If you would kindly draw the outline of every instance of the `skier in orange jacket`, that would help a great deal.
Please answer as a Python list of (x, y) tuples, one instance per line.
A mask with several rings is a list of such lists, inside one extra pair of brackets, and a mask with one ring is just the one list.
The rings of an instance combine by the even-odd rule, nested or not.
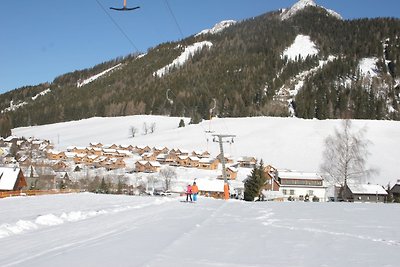
[(193, 201), (197, 201), (197, 197), (198, 193), (199, 189), (198, 191), (198, 185), (197, 187), (196, 182), (193, 182), (192, 188), (193, 200)]

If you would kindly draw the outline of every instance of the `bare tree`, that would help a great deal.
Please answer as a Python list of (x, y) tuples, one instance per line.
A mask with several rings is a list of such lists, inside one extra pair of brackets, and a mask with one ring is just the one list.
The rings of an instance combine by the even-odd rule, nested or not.
[(366, 131), (365, 127), (357, 132), (352, 132), (352, 125), (350, 120), (343, 120), (341, 130), (335, 129), (334, 136), (328, 136), (325, 140), (325, 148), (323, 154), (323, 162), (320, 168), (322, 172), (326, 174), (329, 182), (343, 186), (348, 182), (357, 183), (365, 182), (365, 179), (374, 171), (365, 167), (367, 157), (369, 156), (368, 146), (370, 143), (364, 136)]
[(175, 168), (171, 167), (166, 167), (162, 169), (161, 170), (159, 174), (161, 179), (163, 180), (164, 184), (165, 190), (170, 190), (172, 184), (172, 180), (177, 178), (177, 174), (175, 170)]
[(150, 133), (154, 133), (156, 128), (156, 124), (154, 121), (150, 126), (149, 131), (150, 129)]
[(134, 138), (138, 130), (136, 127), (132, 126), (130, 128), (130, 134), (132, 137), (133, 138)]
[(143, 131), (144, 135), (147, 135), (149, 131), (149, 127), (145, 121), (143, 124)]
[(147, 181), (146, 188), (148, 192), (148, 188), (150, 184), (153, 192), (154, 192), (155, 186), (155, 184), (159, 181), (159, 177), (154, 175), (150, 175), (147, 177)]

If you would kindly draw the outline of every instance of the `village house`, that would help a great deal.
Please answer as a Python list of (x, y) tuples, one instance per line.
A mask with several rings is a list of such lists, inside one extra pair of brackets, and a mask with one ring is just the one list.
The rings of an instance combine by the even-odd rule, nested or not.
[(64, 170), (68, 167), (66, 163), (65, 162), (65, 161), (60, 160), (58, 161), (54, 164), (52, 166), (53, 170), (58, 171)]
[(106, 156), (100, 156), (98, 157), (94, 160), (93, 161), (92, 166), (96, 168), (98, 168), (106, 166), (108, 159), (108, 157)]
[(278, 181), (280, 185), (280, 189), (285, 199), (289, 200), (304, 201), (317, 201), (326, 202), (326, 187), (324, 184), (323, 179), (320, 175), (316, 173), (298, 172), (287, 170), (278, 170)]
[(199, 151), (193, 150), (195, 151), (192, 151), (191, 155), (194, 156), (195, 156), (199, 158), (206, 158), (210, 157), (210, 153), (207, 151)]
[[(231, 156), (231, 155), (225, 153), (224, 156), (224, 160), (226, 164), (232, 164), (234, 163), (234, 159)], [(222, 162), (221, 159), (221, 154), (220, 154), (217, 156), (217, 160), (218, 158), (220, 162)]]
[(156, 161), (157, 159), (157, 154), (156, 154), (152, 152), (145, 152), (147, 153), (143, 153), (141, 156), (143, 160), (148, 161)]
[(166, 164), (168, 164), (172, 166), (179, 166), (178, 161), (178, 155), (175, 153), (171, 153), (171, 152), (167, 155), (166, 160)]
[(16, 168), (0, 167), (0, 192), (3, 191), (17, 191), (27, 186), (27, 183), (23, 173), (20, 168)]
[[(226, 168), (226, 175), (228, 180), (235, 180), (237, 179), (238, 169), (234, 167), (230, 166)], [(224, 179), (223, 176), (224, 175), (220, 175), (216, 178), (220, 179)]]
[(178, 155), (185, 156), (189, 156), (189, 151), (185, 149), (177, 149), (176, 152)]
[(104, 153), (103, 152), (102, 148), (96, 147), (91, 147), (87, 149), (87, 154), (91, 155), (95, 155), (100, 156)]
[(53, 150), (49, 150), (48, 152), (47, 150), (47, 158), (50, 160), (65, 160), (66, 158), (65, 152), (62, 152)]
[(245, 156), (243, 157), (239, 157), (238, 160), (237, 160), (240, 166), (240, 167), (245, 168), (254, 168), (257, 162), (257, 159), (254, 157), (249, 157)]
[(280, 187), (280, 184), (278, 180), (278, 170), (274, 167), (270, 165), (267, 165), (264, 169), (264, 174), (267, 179), (267, 180), (264, 186), (263, 185), (263, 190), (270, 191), (279, 191)]
[(153, 173), (155, 172), (159, 172), (161, 168), (161, 164), (159, 162), (155, 161), (148, 161), (145, 166), (146, 168), (145, 172)]
[(31, 164), (31, 160), (29, 156), (24, 155), (20, 157), (19, 156), (18, 162), (20, 166), (26, 166)]
[(135, 172), (145, 172), (146, 168), (146, 165), (147, 161), (141, 160), (139, 162), (138, 160), (135, 164)]
[(103, 146), (103, 144), (98, 142), (90, 142), (89, 146), (93, 148), (102, 148)]
[(59, 189), (66, 189), (70, 188), (73, 183), (68, 173), (66, 172), (57, 172), (55, 177), (56, 181), (56, 188)]
[(130, 151), (131, 153), (134, 149), (135, 148), (131, 145), (128, 145), (125, 144), (121, 145), (120, 144), (120, 149), (123, 150)]
[(216, 198), (219, 199), (223, 199), (224, 197), (224, 181), (222, 180), (215, 180), (199, 179), (195, 181), (197, 185), (199, 190), (199, 195), (203, 196)]
[(139, 145), (134, 148), (134, 152), (140, 155), (142, 155), (144, 153), (152, 151), (150, 150), (152, 149), (148, 146)]
[(108, 170), (111, 170), (125, 168), (126, 166), (125, 161), (123, 159), (119, 158), (109, 158), (104, 167)]
[(390, 189), (390, 193), (391, 193), (395, 201), (400, 201), (400, 178), (395, 185)]
[(111, 149), (115, 150), (119, 149), (119, 146), (116, 144), (112, 144), (110, 145), (106, 145), (102, 148), (107, 149)]
[(157, 161), (161, 164), (167, 164), (167, 160), (168, 154), (160, 153), (162, 154), (158, 154), (156, 160)]
[(187, 162), (187, 167), (192, 167), (196, 168), (200, 165), (199, 164), (200, 159), (196, 156), (189, 156)]
[(210, 170), (216, 170), (218, 168), (219, 160), (214, 158), (201, 158), (199, 161), (199, 165), (198, 167), (199, 169)]
[(384, 188), (380, 185), (366, 184), (346, 183), (343, 189), (342, 197), (343, 195), (343, 200), (351, 202), (385, 202), (386, 198), (388, 194)]
[(23, 171), (26, 181), (28, 190), (29, 189), (36, 189), (36, 186), (38, 182), (39, 176), (37, 172), (36, 173), (36, 168), (31, 165), (26, 167), (21, 167), (21, 170)]
[(177, 164), (182, 167), (187, 167), (188, 165), (189, 160), (189, 156), (185, 155), (179, 155), (177, 159)]
[(70, 152), (73, 152), (77, 154), (87, 154), (88, 150), (86, 147), (74, 147), (72, 151)]
[(154, 154), (158, 155), (162, 153), (163, 154), (167, 154), (169, 150), (167, 147), (154, 147), (152, 151), (153, 151)]

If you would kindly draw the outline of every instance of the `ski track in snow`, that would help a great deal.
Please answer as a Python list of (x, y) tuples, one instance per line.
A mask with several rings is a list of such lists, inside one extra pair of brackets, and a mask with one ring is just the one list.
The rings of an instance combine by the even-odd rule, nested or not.
[[(223, 202), (217, 209), (213, 210), (210, 216), (203, 216), (201, 221), (194, 225), (190, 230), (185, 232), (180, 236), (175, 239), (172, 243), (155, 255), (154, 259), (144, 265), (148, 267), (153, 266), (158, 266), (168, 258), (169, 259), (168, 255), (172, 254), (169, 252), (177, 250), (175, 249), (183, 244), (190, 244), (190, 240), (194, 240), (193, 236), (199, 231), (199, 229), (214, 222), (215, 218), (219, 216), (222, 210), (227, 204), (227, 202)], [(180, 258), (180, 264), (184, 263), (193, 266), (191, 258), (185, 259)], [(227, 266), (222, 263), (215, 264), (214, 262), (212, 265), (203, 263), (198, 266)], [(205, 209), (208, 210), (210, 209)]]
[[(303, 231), (313, 233), (325, 234), (335, 236), (342, 236), (347, 237), (374, 242), (379, 242), (391, 246), (400, 246), (400, 241), (393, 240), (389, 240), (367, 236), (348, 233), (342, 232), (337, 232), (324, 230), (316, 228), (305, 227), (305, 228), (300, 227), (290, 226), (280, 224), (276, 224), (282, 220), (270, 218), (275, 214), (269, 210), (264, 211), (260, 211), (258, 212), (263, 215), (256, 217), (256, 220), (261, 220), (263, 225), (268, 226), (272, 226), (272, 227), (285, 229), (293, 231)], [(307, 219), (301, 219), (304, 220), (309, 220)]]
[[(13, 259), (9, 262), (2, 262), (1, 267), (8, 267), (18, 265), (46, 255), (50, 255), (55, 256), (63, 254), (71, 250), (79, 249), (85, 247), (96, 246), (96, 244), (100, 244), (110, 239), (111, 237), (120, 235), (133, 229), (145, 224), (153, 219), (154, 214), (150, 212), (149, 214), (143, 214), (135, 217), (135, 222), (127, 228), (115, 227), (115, 225), (111, 225), (106, 231), (91, 233), (88, 238), (79, 239), (73, 238), (69, 241), (61, 240), (62, 243), (57, 245), (50, 249), (43, 250), (39, 249), (38, 251), (25, 256), (20, 255), (20, 257), (16, 260)], [(76, 222), (91, 218), (99, 215), (108, 214), (114, 214), (129, 210), (140, 209), (148, 207), (161, 205), (173, 201), (177, 200), (173, 198), (164, 198), (162, 199), (156, 199), (149, 203), (145, 203), (133, 206), (125, 206), (103, 210), (83, 212), (79, 211), (75, 212), (64, 213), (58, 216), (51, 214), (40, 216), (35, 220), (43, 221), (46, 226), (53, 226), (62, 224), (68, 221), (57, 224), (51, 222), (56, 222), (62, 218), (67, 218), (68, 216), (71, 222)], [(94, 216), (81, 216), (81, 219), (77, 219), (80, 217), (75, 214), (91, 214)], [(36, 226), (26, 230), (39, 229), (39, 226), (31, 222), (30, 223)], [(164, 208), (164, 212), (168, 212), (172, 207), (171, 205)], [(24, 232), (24, 231), (11, 233), (12, 234), (18, 234)], [(1, 226), (0, 227), (0, 234), (1, 232)]]
[(110, 214), (122, 212), (133, 209), (141, 209), (149, 206), (162, 204), (172, 200), (173, 199), (168, 198), (162, 199), (164, 200), (157, 199), (154, 201), (149, 203), (132, 206), (129, 205), (125, 206), (108, 209), (104, 209), (87, 211), (76, 211), (64, 212), (59, 215), (52, 214), (38, 215), (35, 220), (20, 220), (15, 223), (11, 224), (4, 224), (0, 225), (0, 239), (14, 235), (23, 233), (39, 229), (41, 227), (48, 227), (55, 226), (70, 222), (76, 222), (88, 219), (94, 217), (106, 214)]

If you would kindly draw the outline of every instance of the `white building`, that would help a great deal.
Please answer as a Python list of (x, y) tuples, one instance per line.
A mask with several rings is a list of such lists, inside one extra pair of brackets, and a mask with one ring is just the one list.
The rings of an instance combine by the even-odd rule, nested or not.
[(280, 184), (280, 187), (279, 191), (283, 194), (285, 200), (303, 201), (308, 199), (310, 201), (317, 200), (317, 198), (319, 202), (326, 202), (326, 190), (327, 188), (324, 184), (323, 178), (319, 174), (315, 173), (300, 172), (287, 170), (278, 170), (278, 180)]

